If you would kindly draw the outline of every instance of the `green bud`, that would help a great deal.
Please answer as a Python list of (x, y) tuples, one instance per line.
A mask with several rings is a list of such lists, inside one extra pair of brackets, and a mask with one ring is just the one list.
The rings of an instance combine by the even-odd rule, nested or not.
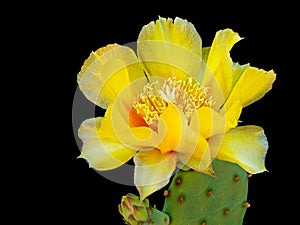
[(132, 225), (137, 225), (140, 223), (138, 222), (143, 222), (147, 220), (148, 218), (148, 211), (150, 208), (148, 199), (143, 200), (145, 201), (140, 201), (140, 198), (133, 194), (130, 193), (125, 196), (122, 197), (121, 204), (119, 204), (118, 208), (120, 213), (123, 217), (125, 221), (126, 222)]

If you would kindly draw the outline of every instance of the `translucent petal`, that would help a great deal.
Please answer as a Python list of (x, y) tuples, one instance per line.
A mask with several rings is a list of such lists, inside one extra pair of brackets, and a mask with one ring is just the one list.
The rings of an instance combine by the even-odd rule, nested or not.
[(85, 141), (92, 138), (97, 138), (98, 134), (98, 132), (100, 128), (102, 121), (103, 117), (99, 117), (95, 118), (87, 119), (86, 120), (82, 122), (78, 130), (78, 134), (79, 138), (83, 141)]
[(200, 68), (202, 47), (202, 42), (200, 37), (192, 23), (177, 17), (175, 20), (159, 17), (159, 19), (148, 24), (143, 27), (138, 37), (138, 55), (144, 64), (148, 75), (167, 77), (174, 76), (174, 74), (177, 78), (182, 79), (187, 76), (195, 76)]
[(108, 170), (116, 168), (120, 166), (125, 163), (132, 158), (136, 151), (132, 149), (126, 147), (120, 143), (116, 142), (112, 142), (101, 138), (101, 133), (99, 130), (103, 124), (99, 124), (104, 120), (101, 118), (94, 118), (96, 119), (91, 119), (84, 121), (79, 129), (79, 137), (83, 140), (83, 144), (81, 153), (79, 158), (85, 158), (91, 167), (98, 170)]
[(132, 158), (136, 151), (126, 147), (121, 144), (112, 142), (102, 141), (99, 139), (90, 139), (84, 143), (81, 154), (79, 158), (83, 158), (87, 160), (90, 166), (91, 167), (97, 170), (109, 170), (114, 169), (122, 165), (128, 161)]
[[(233, 79), (233, 64), (232, 60), (230, 56), (230, 51), (234, 44), (242, 38), (237, 34), (239, 33), (234, 32), (230, 29), (225, 29), (217, 32), (214, 39), (211, 47), (210, 47), (206, 65), (209, 69), (213, 77), (209, 76), (205, 76), (203, 80), (203, 85), (210, 87), (211, 96), (215, 96), (216, 104), (215, 104), (217, 108), (223, 105), (222, 99), (226, 99), (229, 94), (232, 87)], [(223, 97), (218, 96), (220, 93), (221, 88)]]
[(160, 138), (162, 141), (158, 147), (157, 148), (163, 153), (170, 151), (173, 151), (179, 148), (180, 144), (185, 142), (182, 142), (187, 128), (188, 122), (185, 116), (182, 111), (175, 106), (173, 104), (169, 103), (167, 109), (166, 107), (160, 116), (158, 123), (158, 134)]
[(267, 72), (261, 69), (256, 68), (252, 67), (247, 67), (239, 79), (236, 83), (227, 101), (226, 102), (225, 107), (230, 107), (234, 102), (239, 101), (243, 107), (245, 107), (263, 97), (272, 87), (272, 85), (276, 78), (276, 75), (273, 70)]
[[(206, 170), (211, 164), (212, 160), (212, 158), (210, 150), (208, 143), (205, 138), (201, 135), (194, 133), (196, 135), (187, 135), (186, 140), (186, 144), (184, 150), (184, 151), (177, 152), (178, 159), (181, 164), (188, 167), (200, 172), (202, 172)], [(193, 144), (190, 144), (194, 142), (197, 142)]]
[(222, 107), (222, 109), (218, 112), (225, 118), (226, 122), (226, 127), (225, 131), (227, 131), (237, 126), (238, 124), (239, 118), (242, 112), (242, 106), (239, 100), (238, 99), (230, 105), (229, 104)]
[[(216, 148), (215, 143), (222, 142), (221, 146), (219, 150), (216, 158), (227, 161), (235, 163), (239, 165), (248, 172), (253, 174), (262, 172), (266, 171), (265, 164), (265, 158), (268, 148), (268, 144), (267, 139), (262, 128), (257, 126), (247, 125), (249, 126), (242, 126), (234, 128), (227, 132), (223, 137), (218, 135), (212, 137), (209, 143), (211, 148)], [(223, 140), (217, 140), (221, 138)]]
[(148, 196), (168, 184), (170, 178), (176, 167), (176, 155), (170, 152), (165, 154), (161, 154), (160, 150), (155, 149), (148, 151), (143, 151), (139, 152), (134, 156), (135, 168), (135, 174), (134, 178), (135, 184), (140, 194), (141, 201)]
[(91, 53), (84, 63), (77, 77), (78, 84), (81, 90), (88, 99), (100, 107), (105, 108), (111, 103), (123, 88), (130, 84), (130, 82), (144, 76), (142, 65), (138, 60), (133, 50), (127, 47), (115, 44), (111, 44), (101, 48), (96, 51)]
[(216, 134), (224, 132), (226, 128), (226, 117), (222, 116), (217, 112), (213, 109), (209, 107), (201, 107), (194, 112), (191, 119), (190, 126), (195, 132), (199, 132), (206, 138), (207, 138)]
[[(125, 146), (127, 146), (133, 149), (139, 150), (144, 149), (155, 148), (161, 141), (161, 140), (157, 133), (147, 126), (134, 127), (132, 125), (131, 117), (132, 115), (131, 111), (128, 106), (127, 108), (128, 102), (132, 100), (127, 100), (127, 101), (120, 97), (118, 97), (114, 102), (114, 103), (109, 106), (106, 112), (105, 117), (102, 122), (105, 126), (101, 130), (101, 134), (105, 139), (113, 141), (113, 139), (121, 143)], [(124, 94), (121, 92), (121, 97)]]

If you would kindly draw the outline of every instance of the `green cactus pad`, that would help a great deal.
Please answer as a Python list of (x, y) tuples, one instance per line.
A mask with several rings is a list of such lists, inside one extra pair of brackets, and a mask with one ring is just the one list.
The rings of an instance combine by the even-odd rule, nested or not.
[(179, 171), (174, 177), (168, 190), (164, 192), (166, 197), (163, 210), (170, 218), (171, 225), (241, 225), (247, 208), (250, 204), (247, 202), (248, 184), (248, 173), (236, 164), (219, 160), (213, 160), (213, 168), (215, 173), (215, 177), (191, 170), (187, 171)]
[(141, 225), (169, 225), (170, 223), (169, 216), (164, 213), (160, 211), (155, 208), (152, 208), (148, 214), (149, 215), (147, 221), (143, 222), (140, 222)]

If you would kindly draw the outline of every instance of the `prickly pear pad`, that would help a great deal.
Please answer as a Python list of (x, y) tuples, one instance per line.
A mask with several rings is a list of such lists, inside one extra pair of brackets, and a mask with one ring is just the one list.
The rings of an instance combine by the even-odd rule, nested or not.
[(215, 173), (215, 177), (191, 170), (187, 171), (179, 171), (174, 177), (168, 191), (168, 195), (165, 200), (163, 211), (168, 214), (172, 225), (180, 225), (184, 224), (197, 225), (201, 224), (212, 225), (241, 225), (247, 208), (250, 204), (247, 202), (248, 186), (248, 175), (246, 171), (241, 168), (236, 164), (214, 159), (213, 166)]

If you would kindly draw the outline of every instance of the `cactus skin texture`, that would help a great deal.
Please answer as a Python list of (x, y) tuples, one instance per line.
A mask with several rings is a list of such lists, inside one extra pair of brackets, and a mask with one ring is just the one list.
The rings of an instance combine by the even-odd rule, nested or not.
[(151, 208), (149, 212), (147, 221), (143, 222), (141, 222), (137, 225), (169, 225), (170, 223), (170, 221), (168, 215), (160, 211), (155, 208)]
[(191, 170), (187, 171), (179, 171), (173, 178), (168, 190), (165, 191), (166, 198), (164, 203), (164, 207), (162, 211), (169, 215), (170, 219), (171, 225), (241, 225), (247, 208), (251, 205), (247, 202), (248, 184), (248, 175), (246, 171), (241, 168), (236, 164), (215, 159), (213, 162), (213, 168), (215, 173), (215, 177)]

